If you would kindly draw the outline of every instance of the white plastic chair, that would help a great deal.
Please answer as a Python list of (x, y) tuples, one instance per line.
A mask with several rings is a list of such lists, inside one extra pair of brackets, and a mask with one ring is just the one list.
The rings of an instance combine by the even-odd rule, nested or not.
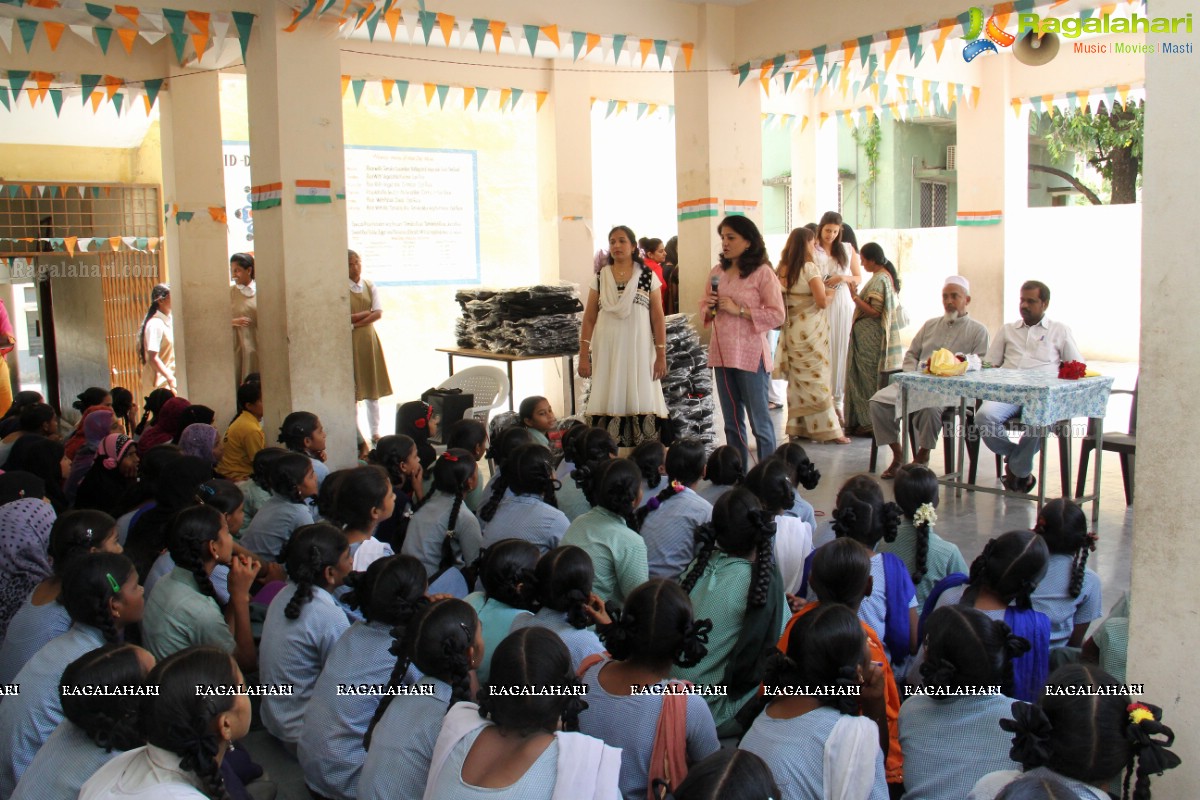
[(459, 389), (474, 396), (474, 405), (467, 413), (486, 425), (491, 412), (505, 405), (511, 389), (507, 376), (501, 369), (487, 366), (475, 366), (457, 372), (439, 385), (441, 389)]

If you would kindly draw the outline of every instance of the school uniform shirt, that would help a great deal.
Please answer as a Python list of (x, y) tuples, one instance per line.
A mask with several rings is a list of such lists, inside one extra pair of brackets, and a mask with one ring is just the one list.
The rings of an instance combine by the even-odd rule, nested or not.
[[(882, 554), (876, 552), (871, 558), (872, 593), (863, 599), (858, 611), (859, 618), (880, 634), (888, 651), (889, 664), (896, 661), (886, 643), (886, 619), (887, 615), (886, 586), (886, 577)], [(807, 589), (807, 599), (814, 602), (817, 598), (810, 582)], [(918, 607), (915, 596), (909, 603), (910, 610)], [(908, 653), (904, 653), (904, 658), (908, 658)]]
[(20, 695), (6, 697), (0, 705), (0, 797), (9, 797), (40, 748), (64, 719), (59, 693), (60, 680), (66, 666), (82, 655), (105, 644), (105, 638), (101, 631), (93, 626), (76, 623), (65, 633), (46, 644), (19, 672), (13, 682), (20, 686)]
[(654, 486), (642, 485), (642, 494), (641, 499), (637, 506), (638, 509), (644, 506), (666, 488), (670, 481), (669, 476), (663, 475)]
[(595, 575), (592, 591), (602, 598), (622, 604), (632, 590), (649, 579), (646, 543), (639, 534), (628, 527), (624, 518), (602, 507), (596, 507), (571, 523), (560, 544), (581, 547), (591, 558)]
[(469, 733), (453, 747), (445, 763), (435, 776), (430, 774), (428, 788), (423, 796), (428, 800), (552, 800), (558, 769), (558, 745), (557, 736), (539, 756), (520, 779), (505, 788), (480, 788), (467, 783), (462, 779), (462, 767), (471, 748), (485, 726)]
[(159, 661), (174, 653), (193, 645), (212, 645), (232, 654), (236, 648), (236, 641), (216, 600), (202, 593), (193, 574), (189, 571), (177, 566), (155, 586), (154, 591), (146, 601), (142, 627), (144, 645)]
[(718, 484), (714, 484), (706, 480), (698, 484), (696, 491), (702, 497), (710, 503), (710, 505), (714, 505), (717, 500), (721, 496), (734, 488), (734, 485)]
[(938, 697), (917, 695), (908, 699), (900, 708), (900, 745), (905, 757), (904, 782), (906, 790), (903, 800), (960, 800), (968, 794), (980, 778), (993, 771), (1020, 769), (1020, 765), (1008, 758), (1013, 736), (1000, 728), (999, 720), (1012, 717), (1013, 699), (1003, 696), (986, 696)]
[(1022, 320), (1004, 325), (997, 336), (991, 343), (983, 360), (995, 366), (1007, 369), (1029, 370), (1049, 374), (1056, 374), (1061, 363), (1067, 361), (1083, 361), (1083, 357), (1068, 325), (1044, 317), (1037, 324), (1029, 326)]
[[(156, 560), (143, 580), (144, 594), (148, 599), (154, 587), (161, 579), (167, 576), (177, 567), (169, 551), (164, 551)], [(229, 570), (228, 566), (217, 564), (209, 576), (210, 581), (219, 604), (223, 606), (229, 602), (228, 578)]]
[(81, 788), (78, 800), (115, 800), (119, 798), (141, 798), (145, 800), (207, 800), (207, 796), (200, 790), (198, 777), (182, 768), (180, 755), (152, 745), (146, 745), (119, 755), (100, 768)]
[(279, 561), (282, 550), (297, 528), (314, 523), (316, 519), (309, 504), (295, 502), (277, 493), (272, 493), (271, 499), (259, 509), (251, 523), (247, 528), (241, 542), (244, 547), (260, 557), (271, 562)]
[(801, 496), (798, 490), (794, 490), (794, 501), (792, 507), (784, 511), (784, 516), (799, 518), (809, 524), (811, 529), (815, 531), (817, 527), (815, 513), (813, 506)]
[(712, 514), (712, 505), (692, 489), (685, 487), (682, 491), (662, 502), (658, 508), (648, 513), (642, 525), (640, 533), (646, 545), (649, 577), (677, 580), (694, 558), (695, 546), (694, 536), (696, 528), (710, 521)]
[[(413, 556), (422, 562), (431, 577), (439, 571), (442, 558), (443, 541), (446, 537), (450, 514), (455, 500), (455, 496), (436, 490), (410, 519), (404, 542), (401, 550), (402, 554)], [(469, 565), (475, 561), (482, 546), (482, 534), (478, 519), (463, 502), (460, 506), (451, 543), (457, 567)]]
[(552, 631), (558, 635), (570, 652), (573, 672), (577, 672), (582, 662), (589, 656), (604, 653), (605, 649), (596, 633), (591, 628), (577, 629), (567, 621), (566, 613), (544, 607), (535, 614), (517, 616), (513, 621), (510, 632), (514, 632), (526, 627), (541, 627)]
[(1017, 770), (1007, 770), (994, 772), (982, 777), (967, 796), (967, 800), (993, 800), (1009, 784), (1024, 777), (1043, 778), (1060, 782), (1068, 789), (1077, 800), (1111, 800), (1110, 795), (1100, 789), (1062, 775), (1046, 767), (1038, 767), (1024, 772)]
[[(590, 667), (581, 678), (587, 689), (588, 710), (579, 717), (579, 732), (599, 739), (611, 746), (622, 750), (621, 770), (619, 784), (623, 800), (643, 800), (648, 794), (650, 761), (663, 700), (660, 695), (623, 696), (608, 693), (600, 683), (599, 672), (611, 661), (605, 660)], [(701, 695), (688, 695), (686, 714), (686, 745), (688, 762), (693, 764), (718, 751), (720, 746), (711, 712)], [(666, 680), (656, 685), (666, 685)]]
[(307, 785), (321, 796), (338, 800), (354, 800), (366, 752), (363, 745), (363, 737), (381, 699), (380, 695), (338, 695), (338, 686), (342, 684), (387, 685), (397, 659), (388, 652), (393, 642), (390, 625), (365, 621), (355, 623), (343, 633), (334, 646), (315, 684), (305, 711), (297, 752)]
[(526, 426), (526, 429), (529, 433), (534, 443), (542, 445), (548, 449), (552, 449), (548, 436), (543, 432), (534, 428)]
[(421, 798), (429, 779), (429, 770), (435, 744), (441, 730), (443, 718), (450, 704), (453, 690), (448, 683), (430, 676), (424, 676), (415, 684), (433, 686), (433, 696), (401, 695), (395, 696), (373, 731), (371, 746), (366, 755), (358, 785), (358, 800), (397, 800), (401, 798)]
[[(915, 586), (917, 603), (922, 607), (935, 585), (946, 576), (956, 572), (967, 574), (969, 569), (958, 547), (938, 536), (931, 526), (929, 533), (925, 575)], [(911, 576), (917, 564), (916, 551), (918, 531), (909, 519), (905, 518), (900, 524), (896, 540), (890, 543), (880, 540), (875, 548), (877, 553), (892, 553), (903, 560)]]
[(1073, 569), (1073, 556), (1064, 554), (1054, 554), (1049, 557), (1046, 573), (1032, 595), (1033, 608), (1047, 615), (1051, 625), (1050, 648), (1065, 647), (1076, 625), (1090, 623), (1102, 616), (1102, 591), (1100, 578), (1092, 569), (1085, 569), (1083, 583), (1078, 597), (1071, 597), (1069, 590)]
[(265, 435), (260, 422), (252, 413), (242, 410), (225, 432), (223, 457), (216, 467), (216, 472), (231, 481), (238, 482), (248, 479), (253, 473), (253, 460), (258, 451), (265, 447)]
[(592, 507), (583, 491), (569, 474), (567, 478), (561, 480), (562, 485), (556, 492), (556, 500), (559, 508), (571, 522), (590, 511)]
[(69, 720), (64, 720), (40, 749), (18, 784), (11, 800), (72, 800), (78, 797), (82, 785), (93, 776), (98, 769), (124, 752), (120, 750), (109, 752), (98, 746), (84, 731)]
[(522, 495), (506, 494), (491, 521), (480, 521), (483, 528), (483, 547), (489, 547), (503, 539), (516, 538), (536, 544), (542, 554), (557, 547), (571, 522), (562, 511), (546, 503), (540, 496), (529, 494)]
[(9, 684), (25, 665), (46, 643), (68, 631), (72, 623), (66, 610), (59, 602), (54, 601), (41, 605), (32, 604), (32, 592), (11, 620), (0, 649), (0, 684)]
[(302, 605), (299, 617), (293, 620), (286, 617), (285, 609), (297, 590), (296, 583), (291, 582), (271, 601), (263, 626), (259, 650), (260, 681), (265, 684), (290, 684), (293, 688), (292, 696), (277, 695), (264, 697), (261, 708), (262, 721), (269, 732), (281, 741), (295, 743), (299, 740), (306, 707), (320, 673), (340, 636), (348, 629), (350, 624), (344, 612), (338, 607), (333, 595), (324, 589), (312, 587), (312, 600)]
[(494, 598), (488, 598), (484, 592), (475, 592), (464, 598), (476, 612), (482, 627), (484, 642), (484, 656), (476, 672), (478, 680), (481, 684), (487, 682), (490, 671), (491, 657), (495, 650), (512, 629), (514, 620), (519, 617), (533, 617), (530, 611), (514, 608)]
[[(820, 707), (797, 717), (789, 719), (771, 718), (765, 711), (758, 716), (741, 741), (739, 748), (758, 755), (768, 764), (781, 792), (782, 800), (812, 800), (826, 797), (824, 783), (824, 762), (826, 742), (842, 715), (834, 708)], [(882, 751), (876, 747), (872, 762), (862, 762), (860, 769), (873, 769), (874, 777), (869, 800), (887, 800), (889, 796), (885, 775)]]

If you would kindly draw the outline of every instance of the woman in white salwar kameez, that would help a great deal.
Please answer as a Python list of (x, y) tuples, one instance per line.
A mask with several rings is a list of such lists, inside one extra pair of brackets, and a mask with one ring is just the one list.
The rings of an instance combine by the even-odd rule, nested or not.
[(630, 228), (619, 226), (610, 231), (608, 264), (602, 268), (591, 287), (581, 329), (579, 374), (592, 379), (587, 411), (589, 424), (605, 428), (620, 447), (633, 447), (648, 439), (659, 439), (666, 426), (668, 413), (660, 382), (666, 371), (666, 339), (660, 280), (641, 262), (637, 249), (637, 240)]
[(833, 297), (828, 310), (830, 330), (831, 364), (831, 392), (839, 423), (843, 423), (843, 398), (849, 345), (855, 307), (848, 284), (858, 286), (863, 278), (858, 254), (849, 244), (843, 241), (843, 221), (839, 212), (825, 212), (820, 221), (815, 252), (817, 265), (825, 279), (826, 289), (832, 291)]

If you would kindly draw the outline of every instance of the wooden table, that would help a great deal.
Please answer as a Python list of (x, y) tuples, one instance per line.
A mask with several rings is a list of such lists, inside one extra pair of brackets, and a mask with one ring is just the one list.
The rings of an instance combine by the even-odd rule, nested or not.
[(563, 359), (566, 367), (564, 374), (564, 396), (569, 402), (569, 415), (576, 414), (576, 401), (574, 375), (576, 353), (544, 355), (519, 355), (455, 347), (457, 348), (436, 348), (436, 352), (442, 352), (448, 355), (449, 375), (453, 376), (455, 371), (454, 361), (455, 357), (504, 362), (509, 383), (509, 410), (515, 411), (515, 390), (513, 374), (513, 363), (546, 359)]

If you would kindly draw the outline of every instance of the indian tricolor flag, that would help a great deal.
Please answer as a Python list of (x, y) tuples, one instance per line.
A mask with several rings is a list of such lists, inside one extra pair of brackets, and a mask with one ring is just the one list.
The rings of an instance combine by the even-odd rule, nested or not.
[(686, 201), (678, 204), (678, 221), (681, 222), (686, 220), (718, 216), (718, 198), (710, 197)]
[(255, 211), (280, 206), (282, 198), (282, 182), (278, 182), (270, 184), (252, 186), (249, 195), (252, 210)]
[(727, 216), (733, 215), (744, 216), (756, 209), (758, 204), (756, 201), (746, 200), (736, 200), (728, 199), (724, 201), (724, 209)]
[(296, 180), (296, 204), (332, 204), (332, 197), (331, 182), (327, 180)]
[(1002, 220), (1002, 213), (999, 209), (990, 211), (961, 211), (957, 212), (957, 226), (986, 226), (999, 225)]

